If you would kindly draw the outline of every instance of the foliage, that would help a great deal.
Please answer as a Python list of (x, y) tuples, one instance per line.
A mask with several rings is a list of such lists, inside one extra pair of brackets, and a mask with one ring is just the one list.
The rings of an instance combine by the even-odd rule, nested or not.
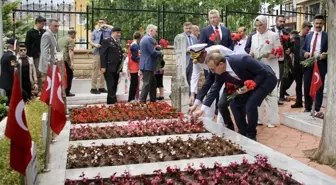
[[(34, 142), (36, 143), (37, 147), (38, 167), (40, 171), (43, 169), (43, 165), (44, 155), (42, 139), (42, 126), (41, 121), (43, 112), (47, 112), (47, 106), (42, 102), (38, 100), (34, 100), (25, 105), (25, 111), (28, 125), (30, 133)], [(9, 157), (10, 140), (6, 138), (0, 138), (0, 157), (1, 155), (0, 162), (0, 185), (19, 185), (20, 183), (19, 173), (16, 172), (10, 168), (9, 163), (10, 162)]]
[(5, 96), (0, 96), (0, 121), (5, 117), (7, 116), (8, 108), (6, 105), (7, 101), (7, 97)]
[[(279, 4), (283, 0), (271, 0), (263, 1), (259, 0), (239, 1), (230, 0), (226, 1), (218, 0), (207, 1), (199, 0), (137, 0), (136, 3), (132, 0), (115, 0), (111, 1), (93, 0), (88, 1), (90, 11), (92, 8), (92, 1), (94, 1), (94, 7), (99, 8), (109, 8), (105, 10), (94, 9), (94, 23), (95, 25), (100, 17), (105, 17), (110, 25), (119, 26), (122, 28), (123, 40), (132, 39), (132, 34), (141, 27), (145, 28), (149, 24), (154, 24), (158, 26), (158, 37), (167, 39), (172, 43), (176, 34), (177, 34), (183, 31), (182, 25), (184, 21), (189, 21), (201, 28), (205, 27), (208, 23), (207, 13), (211, 9), (216, 9), (220, 11), (222, 19), (222, 22), (226, 23), (225, 16), (225, 8), (226, 4), (229, 11), (227, 19), (228, 24), (227, 27), (234, 31), (240, 26), (244, 26), (248, 28), (252, 27), (252, 20), (256, 15), (251, 14), (233, 13), (233, 11), (247, 12), (254, 13), (258, 13), (261, 3), (269, 3), (271, 7), (275, 4)], [(93, 28), (92, 22), (89, 22), (89, 28)], [(127, 10), (124, 9), (132, 9), (135, 11)], [(248, 2), (249, 6), (245, 6)]]
[[(12, 18), (13, 10), (14, 9), (15, 9), (19, 6), (20, 2), (18, 1), (14, 1), (16, 2), (5, 2), (3, 5), (2, 10), (3, 28), (4, 34), (4, 38), (10, 38), (16, 36), (19, 40), (20, 41), (24, 41), (25, 39), (26, 32), (32, 27), (33, 27), (33, 22), (29, 23), (28, 21), (31, 17), (30, 16), (24, 17), (25, 18), (15, 20), (15, 22), (14, 23)], [(15, 31), (15, 36), (14, 34), (14, 29)]]
[(6, 104), (8, 99), (7, 96), (0, 96), (0, 104)]

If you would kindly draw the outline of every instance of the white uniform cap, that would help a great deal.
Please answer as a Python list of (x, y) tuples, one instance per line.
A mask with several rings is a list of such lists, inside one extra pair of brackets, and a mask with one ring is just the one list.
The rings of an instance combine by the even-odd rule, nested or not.
[(205, 49), (207, 45), (208, 44), (194, 44), (196, 45), (189, 46), (187, 50), (188, 51), (197, 53)]

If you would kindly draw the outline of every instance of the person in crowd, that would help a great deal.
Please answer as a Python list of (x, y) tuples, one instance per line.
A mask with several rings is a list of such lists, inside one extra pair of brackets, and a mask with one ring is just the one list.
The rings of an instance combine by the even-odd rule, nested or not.
[(38, 83), (36, 69), (34, 64), (34, 60), (32, 57), (28, 57), (27, 54), (27, 50), (25, 46), (26, 45), (22, 43), (20, 44), (19, 55), (17, 59), (19, 65), (20, 64), (21, 73), (21, 77), (22, 91), (24, 101), (26, 102), (32, 98), (32, 89), (37, 89), (38, 87)]
[(42, 82), (43, 80), (40, 71), (38, 70), (40, 59), (41, 51), (40, 46), (41, 42), (41, 38), (44, 33), (46, 30), (42, 28), (44, 28), (46, 23), (46, 19), (42, 16), (38, 16), (35, 20), (35, 25), (33, 29), (28, 30), (26, 34), (25, 45), (27, 52), (28, 57), (32, 57), (34, 61), (35, 70), (37, 74), (38, 86), (38, 94), (40, 94), (42, 89)]
[(143, 75), (143, 83), (140, 96), (140, 102), (146, 102), (148, 94), (149, 94), (151, 103), (152, 102), (156, 102), (156, 81), (154, 73), (156, 70), (157, 65), (156, 60), (157, 56), (162, 55), (161, 51), (157, 51), (155, 47), (155, 43), (154, 39), (157, 35), (157, 26), (153, 25), (154, 24), (149, 24), (146, 29), (146, 33), (142, 38), (140, 42), (140, 69)]
[[(256, 58), (261, 58), (260, 62), (269, 65), (275, 73), (277, 78), (279, 79), (279, 62), (278, 64), (279, 56), (271, 55), (271, 49), (277, 49), (281, 47), (281, 43), (278, 34), (267, 29), (267, 18), (263, 15), (258, 15), (255, 20), (254, 23), (257, 29), (257, 33), (252, 36), (252, 43), (251, 48), (250, 55)], [(277, 100), (278, 92), (277, 88), (272, 91), (271, 95), (267, 98), (268, 100), (263, 102), (263, 104), (259, 106), (258, 110), (259, 118), (259, 122), (262, 123), (264, 122), (264, 107), (266, 107), (266, 120), (267, 126), (271, 128), (275, 127), (275, 124), (279, 124), (278, 107), (278, 102)]]
[(128, 69), (130, 73), (130, 81), (129, 96), (128, 101), (131, 102), (135, 100), (136, 100), (136, 94), (138, 90), (139, 92), (139, 70), (140, 54), (140, 50), (139, 45), (141, 38), (141, 34), (139, 31), (135, 31), (133, 35), (133, 41), (130, 45), (128, 53)]
[(160, 100), (164, 100), (164, 89), (163, 80), (164, 70), (165, 62), (163, 58), (163, 55), (159, 55), (157, 59), (157, 69), (155, 73), (156, 83), (156, 87), (159, 91), (157, 98), (157, 100), (162, 101)]
[(234, 44), (234, 49), (233, 51), (237, 54), (247, 54), (245, 50), (246, 43), (247, 39), (246, 32), (246, 28), (244, 27), (240, 27), (237, 29), (237, 33), (241, 36), (241, 40), (237, 41), (235, 45)]
[(101, 64), (100, 59), (101, 47), (103, 40), (111, 37), (112, 31), (113, 26), (107, 24), (107, 22), (105, 18), (100, 18), (98, 21), (98, 28), (94, 30), (91, 34), (91, 38), (89, 42), (92, 47), (94, 48), (93, 53), (94, 58), (92, 74), (91, 88), (90, 93), (93, 94), (107, 93), (107, 91), (105, 88), (105, 82), (104, 77), (105, 75), (99, 70), (101, 69), (100, 62)]
[(120, 40), (121, 34), (121, 28), (119, 27), (113, 27), (112, 29), (112, 33), (111, 37), (103, 40), (102, 43), (100, 51), (101, 51), (100, 61), (101, 63), (101, 71), (104, 75), (106, 82), (108, 90), (107, 97), (107, 104), (115, 104), (117, 101), (116, 93), (117, 91), (117, 87), (119, 79), (119, 74), (121, 71), (122, 66), (121, 65), (123, 59), (125, 54), (123, 54), (122, 48)]
[(39, 66), (38, 68), (41, 73), (46, 74), (48, 69), (48, 64), (51, 64), (56, 62), (56, 55), (58, 51), (59, 53), (59, 47), (56, 39), (56, 35), (58, 31), (59, 27), (59, 25), (58, 20), (52, 18), (49, 22), (49, 27), (43, 35), (42, 34), (41, 40), (41, 44), (40, 48), (41, 52)]
[(7, 50), (1, 57), (1, 61), (0, 59), (1, 64), (0, 83), (0, 88), (4, 90), (6, 94), (7, 98), (7, 104), (8, 106), (11, 98), (14, 76), (14, 72), (15, 66), (17, 66), (16, 56), (17, 50), (20, 47), (17, 47), (17, 41), (15, 38), (11, 38), (6, 41), (7, 45), (8, 44)]
[(197, 39), (199, 39), (200, 32), (200, 28), (196, 25), (192, 25), (191, 31), (193, 36), (194, 35)]
[(70, 92), (72, 84), (73, 77), (74, 63), (74, 56), (75, 40), (77, 32), (74, 30), (69, 30), (68, 33), (68, 35), (63, 37), (59, 39), (58, 43), (61, 51), (63, 54), (63, 60), (65, 65), (67, 78), (67, 84), (65, 92), (68, 97), (74, 96), (76, 95)]
[(322, 82), (322, 85), (316, 93), (316, 97), (315, 110), (312, 110), (313, 101), (310, 95), (310, 90), (311, 82), (313, 74), (313, 66), (307, 67), (304, 68), (304, 97), (305, 103), (304, 101), (305, 112), (315, 111), (315, 114), (319, 114), (322, 105), (323, 99), (323, 95), (325, 79), (327, 72), (328, 61), (327, 57), (328, 47), (328, 32), (322, 31), (325, 21), (324, 15), (316, 15), (314, 18), (314, 32), (307, 35), (305, 41), (302, 51), (304, 58), (316, 57), (318, 61), (317, 63), (321, 78)]
[(220, 24), (220, 15), (218, 10), (210, 10), (208, 14), (210, 25), (207, 26), (201, 30), (200, 39), (199, 43), (204, 43), (208, 44), (208, 48), (209, 47), (215, 44), (215, 42), (210, 40), (210, 37), (212, 33), (219, 33), (218, 39), (220, 40), (219, 44), (224, 46), (232, 50), (233, 50), (233, 42), (231, 37), (231, 33), (229, 29), (222, 24)]

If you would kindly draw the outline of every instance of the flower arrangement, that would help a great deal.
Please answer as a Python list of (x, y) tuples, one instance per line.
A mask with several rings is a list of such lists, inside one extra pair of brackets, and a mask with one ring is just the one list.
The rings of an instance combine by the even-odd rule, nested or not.
[[(242, 90), (250, 90), (248, 91), (255, 89), (256, 85), (256, 83), (252, 80), (247, 80), (244, 82), (244, 86), (241, 88), (239, 89)], [(229, 95), (227, 97), (228, 102), (229, 101), (235, 99), (238, 94), (236, 91), (238, 88), (239, 87), (234, 87), (230, 89), (230, 92), (229, 91), (228, 89), (228, 93)], [(231, 95), (230, 93), (231, 92)]]
[(114, 166), (131, 164), (148, 163), (186, 159), (233, 155), (244, 154), (240, 147), (235, 145), (219, 136), (213, 135), (212, 137), (207, 139), (202, 137), (198, 137), (195, 139), (190, 138), (186, 141), (181, 138), (174, 139), (170, 138), (163, 142), (159, 142), (159, 138), (155, 144), (149, 141), (146, 143), (138, 144), (134, 142), (130, 143), (125, 143), (122, 145), (115, 145), (105, 146), (107, 145), (85, 147), (80, 145), (76, 147), (70, 146), (68, 150), (67, 169), (105, 166)]
[(196, 121), (191, 118), (191, 120), (169, 120), (163, 121), (152, 119), (141, 121), (130, 121), (128, 125), (120, 126), (115, 125), (103, 127), (82, 126), (79, 128), (75, 128), (71, 129), (70, 134), (70, 140), (78, 140), (101, 139), (108, 139), (124, 137), (139, 137), (148, 136), (167, 135), (182, 134), (203, 133), (207, 130), (204, 128), (203, 121)]
[(231, 38), (233, 42), (237, 42), (241, 40), (242, 38), (242, 34), (238, 33), (231, 33)]
[(215, 46), (216, 45), (220, 43), (220, 35), (219, 30), (216, 30), (215, 32), (210, 35), (209, 40), (214, 42)]
[(164, 102), (149, 102), (145, 104), (143, 103), (118, 103), (108, 106), (104, 105), (102, 106), (87, 106), (83, 108), (73, 109), (71, 111), (70, 118), (71, 124), (90, 123), (106, 122), (119, 121), (140, 120), (144, 120), (148, 118), (164, 119), (177, 118), (180, 113), (176, 108), (172, 108), (168, 103)]
[[(284, 57), (284, 53), (283, 48), (284, 47), (280, 46), (277, 48), (273, 48), (272, 47), (271, 52), (265, 54), (257, 58), (257, 60), (261, 60), (261, 59), (266, 57), (267, 55), (271, 54), (276, 57), (280, 57), (278, 58)], [(266, 41), (268, 41), (267, 39)]]
[(157, 185), (161, 184), (172, 185), (178, 184), (199, 185), (214, 185), (218, 184), (233, 185), (265, 184), (284, 185), (300, 185), (302, 184), (292, 179), (292, 175), (286, 172), (273, 167), (268, 163), (268, 158), (260, 155), (257, 155), (254, 163), (250, 163), (246, 158), (243, 158), (242, 163), (232, 162), (227, 166), (223, 166), (219, 163), (216, 162), (212, 168), (206, 167), (203, 163), (198, 167), (188, 164), (188, 167), (182, 170), (176, 167), (172, 166), (167, 167), (165, 172), (161, 169), (153, 171), (153, 175), (146, 175), (132, 176), (128, 171), (118, 176), (116, 172), (108, 178), (102, 179), (100, 174), (90, 180), (85, 176), (84, 171), (80, 176), (81, 180), (74, 180), (66, 179), (65, 185), (92, 185), (97, 184), (112, 185), (122, 185), (127, 184), (131, 185), (140, 184), (146, 184)]
[(305, 60), (300, 62), (300, 64), (304, 67), (309, 67), (313, 66), (314, 62), (319, 60), (321, 55), (326, 55), (327, 57), (328, 53), (325, 52), (320, 55), (316, 55), (318, 56), (311, 57)]

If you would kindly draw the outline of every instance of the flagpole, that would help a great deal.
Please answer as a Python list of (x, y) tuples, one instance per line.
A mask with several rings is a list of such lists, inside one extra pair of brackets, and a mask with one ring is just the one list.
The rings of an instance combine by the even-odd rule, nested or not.
[(314, 99), (311, 112), (311, 115), (314, 119), (315, 115), (315, 110), (316, 102)]
[(57, 64), (51, 62), (50, 64), (52, 69), (51, 85), (50, 94), (50, 99), (48, 109), (47, 127), (46, 140), (45, 154), (44, 167), (44, 172), (48, 172), (50, 171), (49, 166), (50, 149), (51, 135), (52, 134), (51, 131), (50, 123), (51, 117), (51, 109), (52, 95), (54, 87), (54, 83), (56, 67)]

